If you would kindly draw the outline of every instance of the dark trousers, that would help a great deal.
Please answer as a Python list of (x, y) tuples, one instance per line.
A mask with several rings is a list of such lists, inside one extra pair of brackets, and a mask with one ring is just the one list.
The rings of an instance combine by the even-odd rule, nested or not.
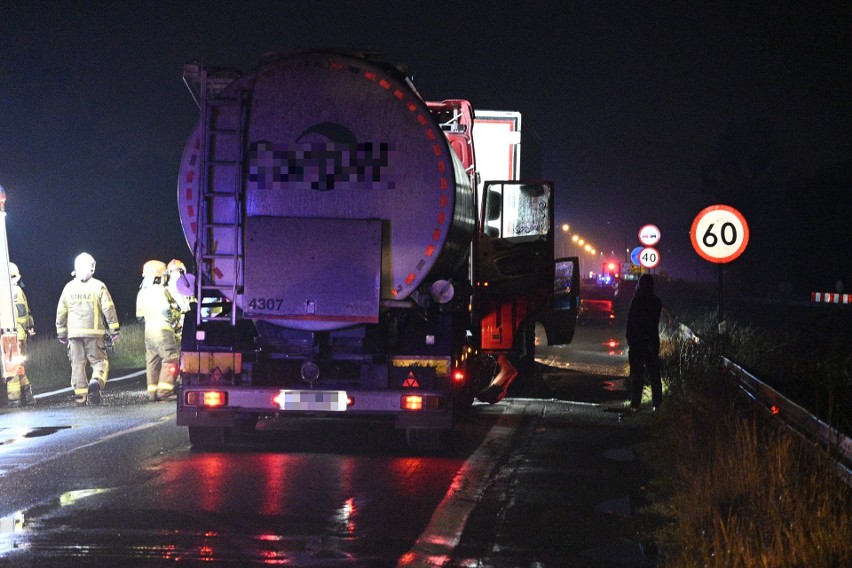
[(631, 391), (631, 407), (639, 408), (645, 383), (646, 372), (652, 393), (652, 402), (655, 407), (660, 405), (662, 397), (662, 388), (659, 357), (659, 347), (650, 345), (639, 345), (637, 346), (629, 346), (628, 357), (630, 368), (630, 374), (632, 386)]

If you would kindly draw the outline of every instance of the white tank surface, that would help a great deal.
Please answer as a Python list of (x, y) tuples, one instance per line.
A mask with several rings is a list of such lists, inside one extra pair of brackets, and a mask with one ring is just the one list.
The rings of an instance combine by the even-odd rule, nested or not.
[[(269, 58), (259, 67), (235, 80), (221, 92), (220, 99), (243, 94), (247, 112), (239, 239), (244, 239), (245, 273), (234, 275), (234, 263), (215, 259), (211, 273), (214, 280), (243, 283), (247, 292), (236, 302), (248, 304), (254, 292), (265, 297), (264, 306), (240, 306), (249, 316), (300, 329), (331, 329), (373, 319), (379, 304), (386, 300), (402, 300), (423, 285), (426, 292), (435, 280), (451, 278), (467, 255), (474, 226), (474, 198), (469, 179), (441, 129), (412, 85), (392, 67), (345, 54), (310, 51)], [(195, 248), (199, 218), (199, 169), (203, 164), (200, 123), (189, 139), (183, 155), (178, 184), (178, 201), (184, 233), (191, 249)], [(228, 200), (211, 200), (216, 227), (210, 227), (218, 254), (240, 245), (228, 228), (217, 225), (236, 216)], [(214, 157), (239, 156), (238, 137), (216, 139)], [(300, 276), (312, 270), (311, 285), (276, 283), (297, 276), (279, 272), (293, 268), (292, 262), (300, 263)], [(211, 191), (233, 192), (233, 175), (211, 175)], [(339, 228), (353, 237), (311, 231), (311, 219), (317, 220), (316, 228)], [(235, 112), (230, 125), (226, 117), (217, 128), (237, 128)], [(358, 258), (359, 245), (351, 240), (365, 238), (364, 258)], [(349, 295), (336, 308), (331, 297)], [(335, 256), (328, 248), (345, 250), (347, 256)], [(265, 305), (267, 300), (277, 301), (272, 308)]]

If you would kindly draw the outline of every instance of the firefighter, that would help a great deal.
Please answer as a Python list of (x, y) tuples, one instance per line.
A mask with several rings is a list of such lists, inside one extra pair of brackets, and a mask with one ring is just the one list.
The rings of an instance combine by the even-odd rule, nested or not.
[[(17, 337), (20, 355), (26, 356), (28, 336), (35, 336), (34, 323), (23, 288), (20, 271), (16, 264), (9, 262), (11, 280), (13, 287), (13, 294), (16, 316)], [(16, 376), (20, 386), (20, 392), (19, 405), (33, 405), (35, 401), (29, 381), (23, 363), (17, 369)]]
[(168, 264), (166, 268), (167, 276), (167, 289), (172, 298), (178, 306), (180, 313), (175, 330), (176, 338), (179, 346), (180, 346), (184, 317), (186, 313), (190, 310), (192, 303), (196, 301), (193, 293), (194, 283), (194, 278), (192, 274), (187, 274), (185, 266), (183, 262), (177, 259), (172, 259)]
[[(71, 363), (71, 379), (75, 402), (81, 406), (87, 404), (99, 405), (102, 401), (101, 393), (108, 379), (109, 364), (105, 338), (108, 334), (114, 344), (120, 335), (118, 316), (111, 295), (103, 282), (93, 277), (96, 261), (89, 253), (82, 253), (75, 258), (73, 278), (64, 288), (58, 303), (56, 321), (57, 339), (67, 346), (69, 359)], [(92, 379), (87, 378), (87, 362), (92, 366)]]
[(144, 264), (142, 273), (143, 279), (137, 296), (136, 313), (137, 319), (144, 324), (145, 332), (147, 392), (149, 401), (166, 401), (175, 399), (174, 386), (177, 373), (179, 354), (175, 331), (178, 319), (182, 315), (178, 306), (167, 290), (165, 283), (166, 275), (166, 264), (160, 261), (150, 260)]

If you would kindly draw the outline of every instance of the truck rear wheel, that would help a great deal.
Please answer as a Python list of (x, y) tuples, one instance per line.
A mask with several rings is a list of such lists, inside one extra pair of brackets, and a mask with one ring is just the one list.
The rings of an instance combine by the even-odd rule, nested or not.
[(189, 426), (188, 431), (190, 443), (193, 449), (212, 451), (222, 450), (226, 448), (231, 437), (231, 429), (219, 426), (212, 427), (196, 426)]

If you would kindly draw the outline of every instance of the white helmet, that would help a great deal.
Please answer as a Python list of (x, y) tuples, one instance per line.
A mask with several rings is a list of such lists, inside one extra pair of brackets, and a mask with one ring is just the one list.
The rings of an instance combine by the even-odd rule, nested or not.
[(155, 278), (162, 277), (166, 274), (166, 264), (161, 261), (155, 260), (149, 260), (143, 265), (142, 276), (145, 277)]
[(15, 263), (9, 262), (9, 268), (10, 276), (13, 284), (17, 284), (21, 277), (18, 267)]
[(96, 261), (90, 254), (84, 252), (77, 256), (74, 262), (75, 276), (78, 280), (85, 281), (92, 277), (95, 271)]
[(167, 272), (170, 273), (174, 271), (179, 271), (185, 274), (186, 270), (185, 264), (181, 260), (177, 259), (172, 259), (167, 266)]

